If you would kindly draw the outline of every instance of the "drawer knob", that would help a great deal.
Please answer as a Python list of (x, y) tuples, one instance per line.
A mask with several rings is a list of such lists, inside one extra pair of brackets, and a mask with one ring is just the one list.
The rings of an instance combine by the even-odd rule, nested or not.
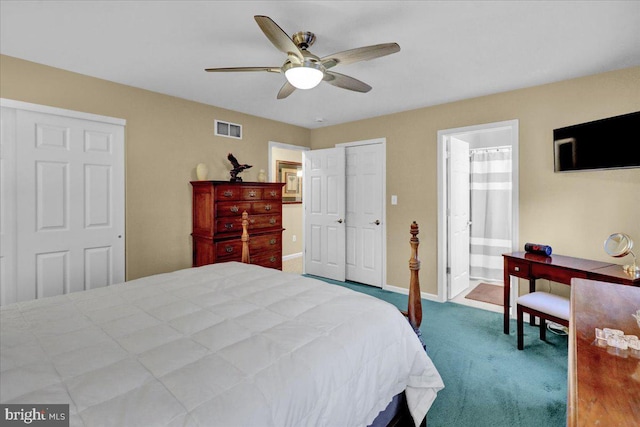
[(270, 211), (272, 208), (273, 207), (269, 204), (267, 204), (266, 206), (265, 204), (265, 209), (266, 211)]
[(514, 271), (519, 272), (520, 271), (520, 267), (516, 266), (514, 267)]
[(276, 258), (275, 256), (271, 256), (270, 258), (270, 262), (274, 263), (275, 261), (276, 263)]
[(233, 205), (230, 209), (231, 212), (236, 213), (239, 211), (239, 207), (234, 205), (234, 207)]
[(256, 193), (257, 195), (256, 191), (252, 190), (250, 191), (249, 192), (249, 197), (256, 197)]
[(271, 218), (269, 221), (270, 224), (272, 225), (276, 224), (277, 220), (275, 218)]
[(272, 245), (275, 245), (277, 241), (274, 237), (273, 239), (271, 239), (269, 243)]
[(228, 253), (232, 253), (233, 251), (233, 247), (229, 245), (228, 244), (225, 248), (226, 252)]
[(274, 197), (277, 195), (277, 191), (273, 190), (270, 192), (270, 194), (273, 198)]
[(233, 228), (233, 223), (225, 223), (225, 229), (229, 230)]
[(224, 190), (223, 196), (228, 197), (232, 197), (233, 195), (233, 191), (231, 190), (226, 190), (225, 192)]

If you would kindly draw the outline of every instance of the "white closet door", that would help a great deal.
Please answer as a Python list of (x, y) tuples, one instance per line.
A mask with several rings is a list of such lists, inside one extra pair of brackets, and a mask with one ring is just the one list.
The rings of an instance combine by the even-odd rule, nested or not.
[(303, 198), (305, 209), (305, 273), (341, 281), (345, 279), (345, 151), (343, 147), (303, 152), (304, 172)]
[(383, 216), (384, 191), (383, 186), (383, 168), (384, 144), (367, 144), (367, 145), (346, 146), (346, 279), (379, 287), (383, 286), (383, 247), (382, 243), (384, 226), (382, 222)]
[(17, 301), (16, 274), (16, 210), (15, 201), (16, 197), (15, 158), (16, 141), (15, 128), (15, 110), (2, 107), (0, 113), (0, 244), (0, 306)]
[(17, 210), (19, 214), (17, 221), (17, 300), (21, 301), (105, 286), (124, 281), (124, 127), (118, 125), (51, 114), (17, 110)]

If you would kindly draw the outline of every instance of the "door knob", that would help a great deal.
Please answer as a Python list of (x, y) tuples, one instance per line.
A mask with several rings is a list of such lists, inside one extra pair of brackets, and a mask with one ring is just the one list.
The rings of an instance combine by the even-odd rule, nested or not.
[(335, 221), (341, 224), (343, 223), (343, 219), (341, 218), (342, 219), (337, 219), (339, 220)]
[(371, 224), (380, 225), (380, 221), (378, 220), (374, 221), (376, 222), (369, 223)]

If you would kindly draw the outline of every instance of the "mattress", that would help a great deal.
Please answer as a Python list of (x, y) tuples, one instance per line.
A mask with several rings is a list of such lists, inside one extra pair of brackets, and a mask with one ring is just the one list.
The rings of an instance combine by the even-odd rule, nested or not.
[(404, 317), (392, 305), (370, 296), (310, 278), (252, 265), (230, 262), (156, 275), (111, 286), (5, 306), (0, 309), (0, 403), (41, 404), (69, 404), (71, 426), (367, 426), (397, 393), (405, 391), (408, 405), (417, 426), (444, 385), (439, 374)]

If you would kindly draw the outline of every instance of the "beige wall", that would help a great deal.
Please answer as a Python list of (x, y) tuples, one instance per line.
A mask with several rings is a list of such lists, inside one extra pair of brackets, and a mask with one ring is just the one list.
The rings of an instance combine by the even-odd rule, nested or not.
[[(195, 166), (202, 162), (209, 167), (209, 179), (229, 180), (230, 165), (226, 158), (228, 152), (232, 152), (243, 163), (250, 163), (254, 167), (240, 174), (245, 181), (256, 181), (259, 169), (268, 169), (268, 140), (297, 145), (307, 145), (310, 138), (310, 131), (306, 129), (110, 82), (5, 56), (0, 56), (0, 97), (126, 119), (125, 149), (126, 175), (126, 258), (127, 278), (132, 279), (156, 273), (191, 267), (191, 189), (189, 181), (195, 180)], [(243, 125), (243, 140), (214, 136), (213, 125), (215, 118)]]
[[(391, 205), (387, 199), (387, 284), (408, 288), (409, 226), (414, 219), (420, 226), (421, 285), (423, 292), (437, 294), (437, 240), (436, 143), (438, 130), (455, 128), (515, 119), (519, 119), (520, 169), (520, 248), (527, 241), (550, 244), (555, 253), (621, 263), (608, 257), (603, 251), (603, 242), (609, 234), (619, 231), (627, 232), (640, 243), (640, 169), (558, 173), (553, 173), (552, 130), (556, 128), (640, 110), (640, 67), (472, 99), (314, 130), (311, 135), (311, 149), (327, 148), (342, 142), (385, 137), (387, 142), (387, 195), (398, 194), (398, 205)], [(628, 144), (640, 144), (636, 139)]]
[[(314, 130), (305, 129), (105, 81), (4, 56), (0, 56), (0, 97), (126, 119), (126, 181), (127, 275), (129, 279), (190, 266), (191, 193), (188, 181), (195, 179), (195, 164), (202, 162), (209, 166), (211, 179), (228, 179), (227, 152), (232, 151), (242, 162), (255, 165), (241, 176), (247, 181), (256, 180), (258, 169), (268, 169), (268, 140), (322, 149), (343, 142), (385, 137), (387, 141), (387, 195), (398, 194), (398, 205), (392, 206), (387, 199), (387, 284), (408, 287), (409, 225), (415, 219), (420, 225), (421, 284), (424, 292), (437, 293), (436, 274), (437, 204), (436, 195), (436, 137), (439, 130), (514, 119), (520, 120), (520, 248), (527, 241), (549, 243), (556, 253), (609, 261), (602, 249), (603, 240), (612, 232), (626, 231), (640, 243), (640, 169), (581, 172), (558, 174), (553, 172), (552, 129), (564, 126), (640, 110), (640, 67), (467, 100)], [(243, 125), (244, 139), (239, 141), (213, 135), (213, 119), (220, 119)]]
[[(303, 211), (301, 203), (283, 204), (283, 226), (285, 230), (283, 233), (283, 256), (302, 253), (303, 249), (302, 243), (303, 231)], [(302, 151), (273, 147), (272, 150), (272, 159), (271, 172), (275, 182), (277, 175), (277, 160), (288, 161), (302, 163)], [(292, 241), (295, 235), (296, 241)]]

